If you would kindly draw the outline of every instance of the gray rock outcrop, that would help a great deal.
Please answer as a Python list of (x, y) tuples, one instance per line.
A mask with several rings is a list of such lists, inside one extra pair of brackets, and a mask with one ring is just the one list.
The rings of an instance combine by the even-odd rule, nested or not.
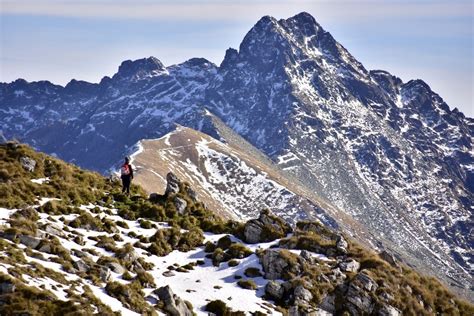
[(263, 269), (265, 273), (265, 278), (270, 280), (281, 279), (287, 279), (290, 273), (296, 275), (300, 274), (302, 270), (300, 262), (294, 260), (294, 258), (286, 256), (280, 252), (280, 250), (267, 249), (261, 256), (260, 260), (262, 264)]
[(284, 237), (292, 231), (291, 226), (283, 220), (271, 214), (268, 210), (265, 210), (260, 213), (259, 219), (253, 219), (249, 221), (245, 224), (244, 231), (244, 236), (247, 243), (252, 243), (267, 242), (272, 241), (276, 239)]
[(166, 287), (161, 287), (153, 291), (154, 292), (164, 304), (163, 310), (169, 315), (174, 316), (192, 316), (193, 314), (192, 310), (190, 310), (185, 301), (173, 293), (172, 289), (168, 286), (164, 286)]
[(24, 156), (20, 158), (20, 163), (22, 167), (26, 170), (30, 172), (34, 172), (37, 162), (33, 159), (29, 157), (25, 156)]
[(170, 172), (166, 175), (167, 185), (165, 192), (165, 196), (169, 196), (175, 194), (177, 194), (179, 191), (181, 182), (177, 176)]
[(284, 289), (282, 285), (279, 282), (271, 280), (266, 284), (265, 289), (265, 293), (269, 298), (274, 300), (278, 300), (282, 299), (284, 293)]

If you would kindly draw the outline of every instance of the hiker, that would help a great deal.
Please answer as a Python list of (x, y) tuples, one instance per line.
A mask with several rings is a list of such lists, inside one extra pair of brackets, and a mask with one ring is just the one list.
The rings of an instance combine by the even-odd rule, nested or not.
[(121, 168), (121, 176), (123, 188), (122, 189), (122, 193), (126, 193), (128, 196), (130, 193), (130, 189), (131, 181), (133, 178), (133, 170), (131, 164), (128, 162), (130, 161), (128, 157), (125, 157), (125, 161)]

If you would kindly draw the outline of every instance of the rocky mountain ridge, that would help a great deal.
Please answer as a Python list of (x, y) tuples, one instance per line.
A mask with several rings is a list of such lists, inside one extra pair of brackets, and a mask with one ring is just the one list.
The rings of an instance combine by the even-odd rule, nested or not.
[(346, 212), (375, 236), (374, 243), (398, 252), (413, 264), (432, 273), (443, 271), (447, 283), (460, 289), (472, 298), (472, 221), (474, 160), (472, 147), (474, 121), (448, 105), (420, 79), (404, 83), (398, 78), (384, 71), (369, 71), (307, 13), (302, 13), (288, 19), (277, 20), (271, 17), (264, 17), (247, 33), (238, 50), (230, 49), (219, 67), (203, 59), (193, 59), (178, 65), (165, 67), (154, 57), (122, 63), (116, 75), (104, 78), (98, 85), (74, 80), (64, 88), (47, 82), (29, 83), (19, 80), (9, 84), (0, 84), (0, 116), (4, 137), (21, 139), (40, 149), (89, 168), (105, 172), (140, 140), (158, 138), (174, 130), (175, 123), (202, 131), (221, 141), (219, 129), (209, 117), (210, 112), (276, 163), (283, 170), (336, 207)]
[(339, 232), (326, 227), (319, 222), (301, 221), (293, 226), (266, 210), (261, 211), (258, 217), (245, 222), (225, 221), (204, 207), (192, 188), (170, 173), (164, 195), (156, 194), (145, 197), (139, 187), (133, 186), (131, 197), (120, 194), (118, 183), (94, 173), (86, 172), (52, 157), (35, 152), (25, 145), (10, 143), (0, 145), (0, 253), (0, 314), (5, 315), (24, 313), (31, 315), (85, 314), (90, 315), (188, 315), (213, 313), (217, 315), (328, 315), (348, 313), (352, 315), (397, 315), (406, 314), (429, 315), (471, 315), (474, 307), (457, 299), (435, 279), (421, 276), (386, 252), (375, 254)]

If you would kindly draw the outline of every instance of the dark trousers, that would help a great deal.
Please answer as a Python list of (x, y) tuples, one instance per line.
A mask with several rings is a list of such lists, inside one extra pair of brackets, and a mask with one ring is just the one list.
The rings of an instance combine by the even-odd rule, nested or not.
[(121, 176), (123, 188), (122, 189), (122, 193), (126, 193), (128, 194), (130, 193), (131, 177), (128, 175), (125, 175)]

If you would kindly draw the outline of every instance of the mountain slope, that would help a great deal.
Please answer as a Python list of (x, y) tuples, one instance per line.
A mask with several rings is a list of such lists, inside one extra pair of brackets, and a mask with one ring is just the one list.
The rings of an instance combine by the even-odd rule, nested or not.
[[(329, 225), (337, 225), (335, 221), (326, 213), (331, 211), (342, 216), (341, 211), (332, 209), (325, 203), (305, 198), (301, 188), (288, 182), (278, 183), (285, 180), (285, 176), (253, 156), (240, 149), (235, 148), (229, 143), (225, 144), (207, 135), (188, 128), (179, 126), (176, 130), (157, 140), (140, 140), (138, 151), (131, 156), (136, 170), (135, 181), (149, 193), (165, 191), (166, 185), (166, 173), (171, 172), (192, 185), (202, 201), (209, 207), (218, 211), (225, 217), (236, 219), (248, 219), (257, 216), (262, 209), (270, 209), (289, 222), (296, 222), (303, 219), (316, 218)], [(324, 210), (317, 204), (318, 202), (324, 204)]]
[[(218, 315), (239, 311), (240, 315), (255, 312), (273, 314), (288, 313), (292, 315), (311, 312), (326, 315), (348, 313), (354, 314), (393, 315), (409, 314), (426, 315), (444, 314), (471, 315), (474, 307), (455, 298), (436, 279), (423, 277), (399, 262), (388, 253), (377, 255), (342, 235), (316, 222), (301, 221), (293, 229), (281, 219), (267, 212), (245, 223), (224, 221), (203, 206), (189, 185), (169, 174), (166, 194), (147, 200), (137, 186), (132, 188), (134, 195), (130, 198), (119, 193), (118, 184), (96, 174), (86, 172), (52, 157), (37, 153), (22, 144), (0, 144), (1, 192), (7, 187), (22, 195), (0, 195), (0, 302), (1, 315), (24, 313), (39, 315), (78, 313), (101, 315), (149, 315), (177, 313), (183, 315), (214, 313)], [(179, 208), (178, 198), (187, 202), (184, 208)], [(29, 197), (36, 199), (29, 203)]]
[(287, 19), (278, 20), (265, 16), (247, 33), (238, 50), (230, 49), (219, 67), (203, 59), (192, 59), (182, 64), (166, 67), (154, 57), (122, 63), (117, 74), (96, 84), (74, 81), (63, 87), (44, 82), (28, 83), (21, 80), (0, 86), (0, 116), (3, 135), (8, 138), (17, 137), (43, 150), (92, 169), (106, 171), (140, 140), (162, 137), (174, 129), (173, 122), (202, 131), (219, 140), (219, 129), (208, 117), (206, 109), (301, 183), (305, 191), (315, 192), (320, 200), (326, 200), (345, 212), (373, 235), (372, 243), (395, 250), (409, 261), (430, 273), (442, 272), (447, 283), (457, 287), (472, 299), (473, 236), (472, 231), (474, 196), (472, 184), (474, 175), (474, 121), (448, 105), (420, 79), (406, 82), (384, 71), (368, 71), (309, 14), (303, 13)]

